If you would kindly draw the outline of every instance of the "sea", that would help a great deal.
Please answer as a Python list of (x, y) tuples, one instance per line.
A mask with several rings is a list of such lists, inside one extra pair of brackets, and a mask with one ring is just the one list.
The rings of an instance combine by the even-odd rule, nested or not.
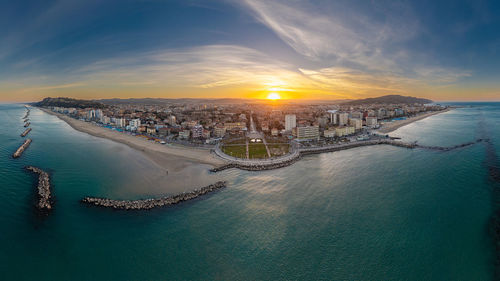
[[(482, 138), (488, 141), (448, 152), (387, 146), (365, 147), (305, 157), (291, 166), (275, 170), (255, 172), (232, 169), (221, 172), (220, 177), (228, 182), (227, 188), (205, 197), (171, 207), (145, 211), (119, 211), (85, 206), (79, 202), (85, 195), (123, 199), (167, 195), (169, 191), (154, 174), (162, 172), (140, 153), (124, 145), (76, 131), (56, 117), (32, 107), (30, 115), (32, 144), (19, 159), (10, 156), (24, 140), (19, 136), (24, 130), (22, 119), (26, 111), (22, 104), (2, 104), (0, 110), (0, 280), (493, 280), (498, 279), (498, 222), (500, 185), (498, 175), (500, 143), (500, 103), (459, 103), (459, 108), (418, 121), (394, 131), (391, 135), (426, 145), (450, 146)], [(29, 164), (49, 171), (53, 185), (54, 209), (48, 215), (39, 213), (35, 207), (37, 177), (23, 169)]]

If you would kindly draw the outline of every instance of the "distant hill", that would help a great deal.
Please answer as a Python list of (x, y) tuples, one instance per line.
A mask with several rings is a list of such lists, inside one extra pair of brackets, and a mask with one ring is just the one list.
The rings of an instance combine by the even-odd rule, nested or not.
[(90, 100), (82, 100), (70, 98), (63, 97), (59, 97), (55, 98), (47, 97), (41, 101), (33, 104), (35, 106), (49, 107), (50, 106), (60, 107), (73, 108), (105, 108), (108, 106), (98, 101)]
[(352, 105), (356, 105), (379, 104), (416, 104), (414, 103), (421, 104), (426, 104), (434, 102), (428, 99), (419, 98), (407, 96), (395, 95), (387, 95), (384, 96), (373, 98), (362, 99), (349, 101), (343, 104)]

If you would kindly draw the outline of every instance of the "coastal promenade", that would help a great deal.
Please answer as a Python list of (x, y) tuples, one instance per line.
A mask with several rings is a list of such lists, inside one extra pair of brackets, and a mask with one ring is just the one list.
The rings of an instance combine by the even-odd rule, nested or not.
[(298, 147), (298, 144), (292, 142), (292, 152), (284, 156), (272, 159), (256, 160), (251, 160), (235, 158), (225, 154), (221, 150), (219, 146), (215, 149), (215, 153), (219, 156), (223, 158), (230, 163), (211, 169), (211, 172), (218, 172), (226, 169), (235, 168), (246, 170), (255, 171), (276, 169), (290, 165), (297, 161), (303, 156), (307, 155), (325, 153), (338, 151), (367, 146), (384, 145), (389, 145), (403, 148), (412, 149), (418, 148), (437, 151), (449, 151), (462, 148), (473, 145), (477, 143), (490, 140), (484, 139), (479, 139), (469, 142), (447, 147), (420, 145), (417, 142), (409, 143), (394, 140), (387, 138), (378, 138), (376, 139), (350, 142), (349, 143), (311, 147)]

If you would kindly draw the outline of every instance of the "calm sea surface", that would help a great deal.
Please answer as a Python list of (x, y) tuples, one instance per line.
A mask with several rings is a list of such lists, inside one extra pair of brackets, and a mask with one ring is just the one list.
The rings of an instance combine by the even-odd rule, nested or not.
[[(466, 107), (431, 117), (401, 128), (393, 133), (408, 141), (418, 140), (421, 144), (446, 146), (471, 141), (477, 138), (490, 138), (492, 146), (482, 143), (450, 152), (411, 150), (388, 146), (368, 147), (306, 157), (292, 166), (273, 171), (255, 172), (228, 170), (220, 174), (229, 182), (228, 188), (202, 199), (169, 208), (143, 212), (114, 211), (82, 206), (78, 201), (86, 195), (120, 198), (135, 198), (169, 193), (159, 184), (161, 171), (139, 153), (123, 145), (77, 132), (55, 117), (35, 109), (31, 109), (32, 144), (21, 158), (12, 160), (11, 155), (22, 142), (24, 107), (20, 105), (0, 105), (0, 245), (0, 280), (356, 280), (493, 280), (496, 255), (489, 222), (497, 208), (499, 183), (494, 182), (489, 175), (492, 151), (500, 151), (500, 103), (476, 103)], [(34, 209), (36, 176), (23, 171), (25, 165), (38, 166), (51, 172), (56, 207), (48, 217), (40, 217)]]

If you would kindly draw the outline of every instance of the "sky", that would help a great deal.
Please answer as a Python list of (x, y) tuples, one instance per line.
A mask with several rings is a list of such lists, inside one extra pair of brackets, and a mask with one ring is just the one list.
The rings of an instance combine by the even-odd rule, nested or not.
[(30, 0), (0, 0), (0, 102), (35, 101), (48, 96), (61, 96), (89, 99), (143, 97), (184, 98), (264, 98), (274, 92), (287, 99), (352, 99), (394, 94), (417, 96), (439, 101), (478, 100), (500, 100), (500, 3), (496, 1), (451, 1), (317, 0), (313, 1), (285, 0), (80, 0)]

